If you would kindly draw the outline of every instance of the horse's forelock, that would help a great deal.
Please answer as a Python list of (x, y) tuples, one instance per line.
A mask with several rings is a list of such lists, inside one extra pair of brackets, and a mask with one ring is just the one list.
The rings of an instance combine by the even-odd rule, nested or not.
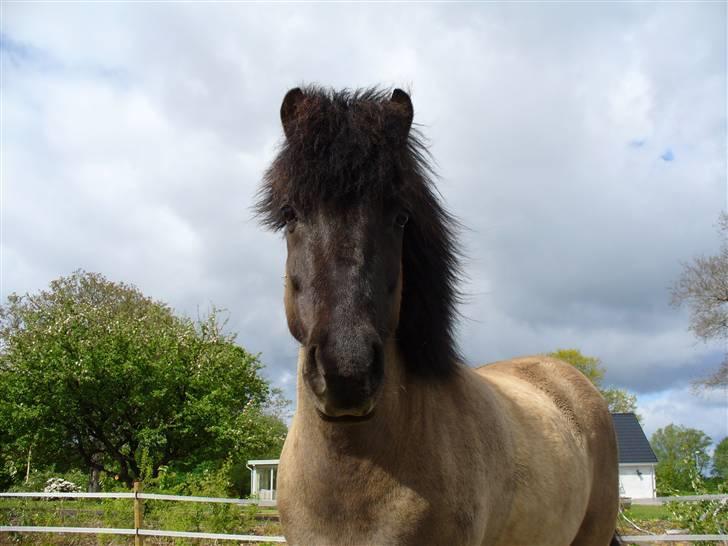
[(286, 128), (286, 139), (273, 163), (266, 173), (256, 209), (264, 224), (274, 229), (283, 228), (281, 209), (285, 204), (298, 208), (304, 215), (322, 204), (344, 208), (359, 201), (396, 202), (408, 209), (412, 223), (406, 229), (403, 256), (404, 291), (397, 338), (408, 368), (417, 375), (445, 375), (454, 368), (459, 357), (454, 340), (454, 326), (458, 296), (459, 254), (456, 239), (457, 222), (441, 205), (436, 195), (429, 153), (418, 130), (411, 128), (411, 103), (397, 92), (379, 88), (337, 91), (310, 86), (303, 89)]

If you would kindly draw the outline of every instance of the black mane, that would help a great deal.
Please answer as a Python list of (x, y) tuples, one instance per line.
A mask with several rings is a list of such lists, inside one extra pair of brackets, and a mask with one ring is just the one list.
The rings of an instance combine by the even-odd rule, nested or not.
[(400, 108), (390, 100), (391, 90), (375, 88), (337, 91), (311, 86), (303, 89), (304, 99), (297, 112), (296, 123), (264, 177), (256, 209), (264, 224), (273, 229), (280, 229), (285, 224), (281, 210), (285, 205), (294, 204), (303, 215), (324, 203), (345, 208), (348, 203), (370, 200), (381, 202), (396, 202), (409, 211), (410, 220), (405, 230), (403, 246), (403, 292), (397, 340), (408, 370), (417, 376), (443, 376), (454, 370), (460, 358), (454, 339), (454, 324), (457, 313), (459, 269), (459, 251), (455, 237), (458, 224), (439, 202), (433, 180), (435, 174), (428, 160), (430, 155), (418, 130), (402, 130), (404, 124)]

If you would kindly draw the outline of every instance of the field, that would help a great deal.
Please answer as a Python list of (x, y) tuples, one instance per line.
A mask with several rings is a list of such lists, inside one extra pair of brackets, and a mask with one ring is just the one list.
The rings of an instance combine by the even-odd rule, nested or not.
[[(273, 536), (282, 534), (276, 510), (263, 508), (225, 504), (183, 503), (147, 500), (144, 506), (144, 528), (150, 529)], [(133, 528), (134, 522), (131, 499), (59, 499), (53, 500), (31, 499), (7, 499), (0, 499), (0, 525)], [(134, 539), (126, 536), (95, 535), (68, 535), (37, 533), (29, 534), (15, 534), (1, 533), (0, 545), (62, 545), (77, 546), (126, 545), (134, 543)], [(238, 544), (233, 541), (198, 540), (194, 539), (145, 537), (145, 545), (165, 545)]]
[(656, 505), (656, 506), (634, 505), (630, 508), (625, 510), (618, 520), (618, 530), (621, 534), (630, 535), (643, 534), (628, 521), (632, 522), (639, 528), (654, 534), (660, 534), (664, 533), (669, 529), (676, 529), (676, 524), (671, 519), (671, 514), (665, 506)]
[[(216, 504), (145, 500), (143, 528), (149, 529), (271, 536), (282, 535), (277, 510), (249, 505)], [(135, 527), (131, 499), (57, 499), (53, 500), (0, 498), (0, 525), (130, 528)], [(621, 514), (618, 521), (618, 531), (622, 535), (663, 534), (680, 526), (673, 520), (669, 507), (633, 505)], [(27, 534), (15, 534), (3, 533), (0, 537), (0, 546), (25, 544), (34, 546), (47, 545), (89, 546), (132, 545), (134, 541), (133, 537), (106, 535), (69, 535), (37, 533)], [(222, 541), (180, 538), (145, 537), (145, 544), (156, 546), (211, 545), (238, 544), (234, 541)]]

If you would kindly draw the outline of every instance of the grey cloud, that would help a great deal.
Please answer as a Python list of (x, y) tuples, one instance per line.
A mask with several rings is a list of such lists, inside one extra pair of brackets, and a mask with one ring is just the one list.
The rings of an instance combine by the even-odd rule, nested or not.
[[(680, 261), (718, 248), (712, 225), (725, 201), (725, 4), (570, 4), (545, 6), (492, 4), (451, 6), (180, 4), (51, 5), (8, 5), (4, 35), (53, 61), (54, 69), (21, 57), (5, 65), (3, 169), (4, 191), (3, 294), (37, 289), (81, 266), (136, 285), (192, 317), (212, 304), (229, 309), (229, 327), (249, 350), (262, 353), (268, 375), (292, 397), (296, 347), (286, 330), (281, 294), (284, 247), (279, 236), (261, 231), (250, 210), (261, 175), (281, 138), (277, 109), (287, 88), (307, 82), (353, 87), (378, 83), (411, 87), (418, 122), (431, 141), (446, 204), (464, 223), (468, 301), (459, 337), (469, 362), (478, 363), (571, 346), (604, 359), (610, 382), (660, 400), (711, 366), (716, 348), (696, 345), (687, 330), (687, 315), (667, 306), (668, 288), (680, 271)], [(667, 149), (674, 150), (675, 162), (659, 159)]]

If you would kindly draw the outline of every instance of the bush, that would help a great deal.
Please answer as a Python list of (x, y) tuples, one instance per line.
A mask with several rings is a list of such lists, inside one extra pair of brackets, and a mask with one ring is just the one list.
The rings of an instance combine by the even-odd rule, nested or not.
[[(671, 502), (666, 505), (672, 515), (675, 522), (681, 527), (694, 534), (725, 534), (728, 530), (728, 498), (719, 500), (712, 500), (681, 502)], [(692, 465), (689, 459), (683, 462), (690, 467), (691, 489), (691, 494), (698, 495), (710, 494), (703, 478), (694, 463)], [(718, 486), (718, 493), (728, 493), (728, 486), (724, 483)]]
[(46, 491), (46, 488), (51, 480), (57, 480), (58, 483), (65, 482), (69, 483), (78, 488), (74, 490), (69, 489), (68, 492), (79, 491), (84, 490), (87, 482), (87, 477), (85, 473), (79, 470), (74, 470), (67, 472), (59, 472), (52, 468), (45, 468), (31, 471), (28, 481), (23, 481), (9, 488), (9, 491), (16, 492), (37, 492)]
[(65, 480), (62, 478), (54, 477), (47, 480), (46, 484), (42, 492), (50, 493), (67, 492), (80, 492), (82, 488), (72, 482)]

